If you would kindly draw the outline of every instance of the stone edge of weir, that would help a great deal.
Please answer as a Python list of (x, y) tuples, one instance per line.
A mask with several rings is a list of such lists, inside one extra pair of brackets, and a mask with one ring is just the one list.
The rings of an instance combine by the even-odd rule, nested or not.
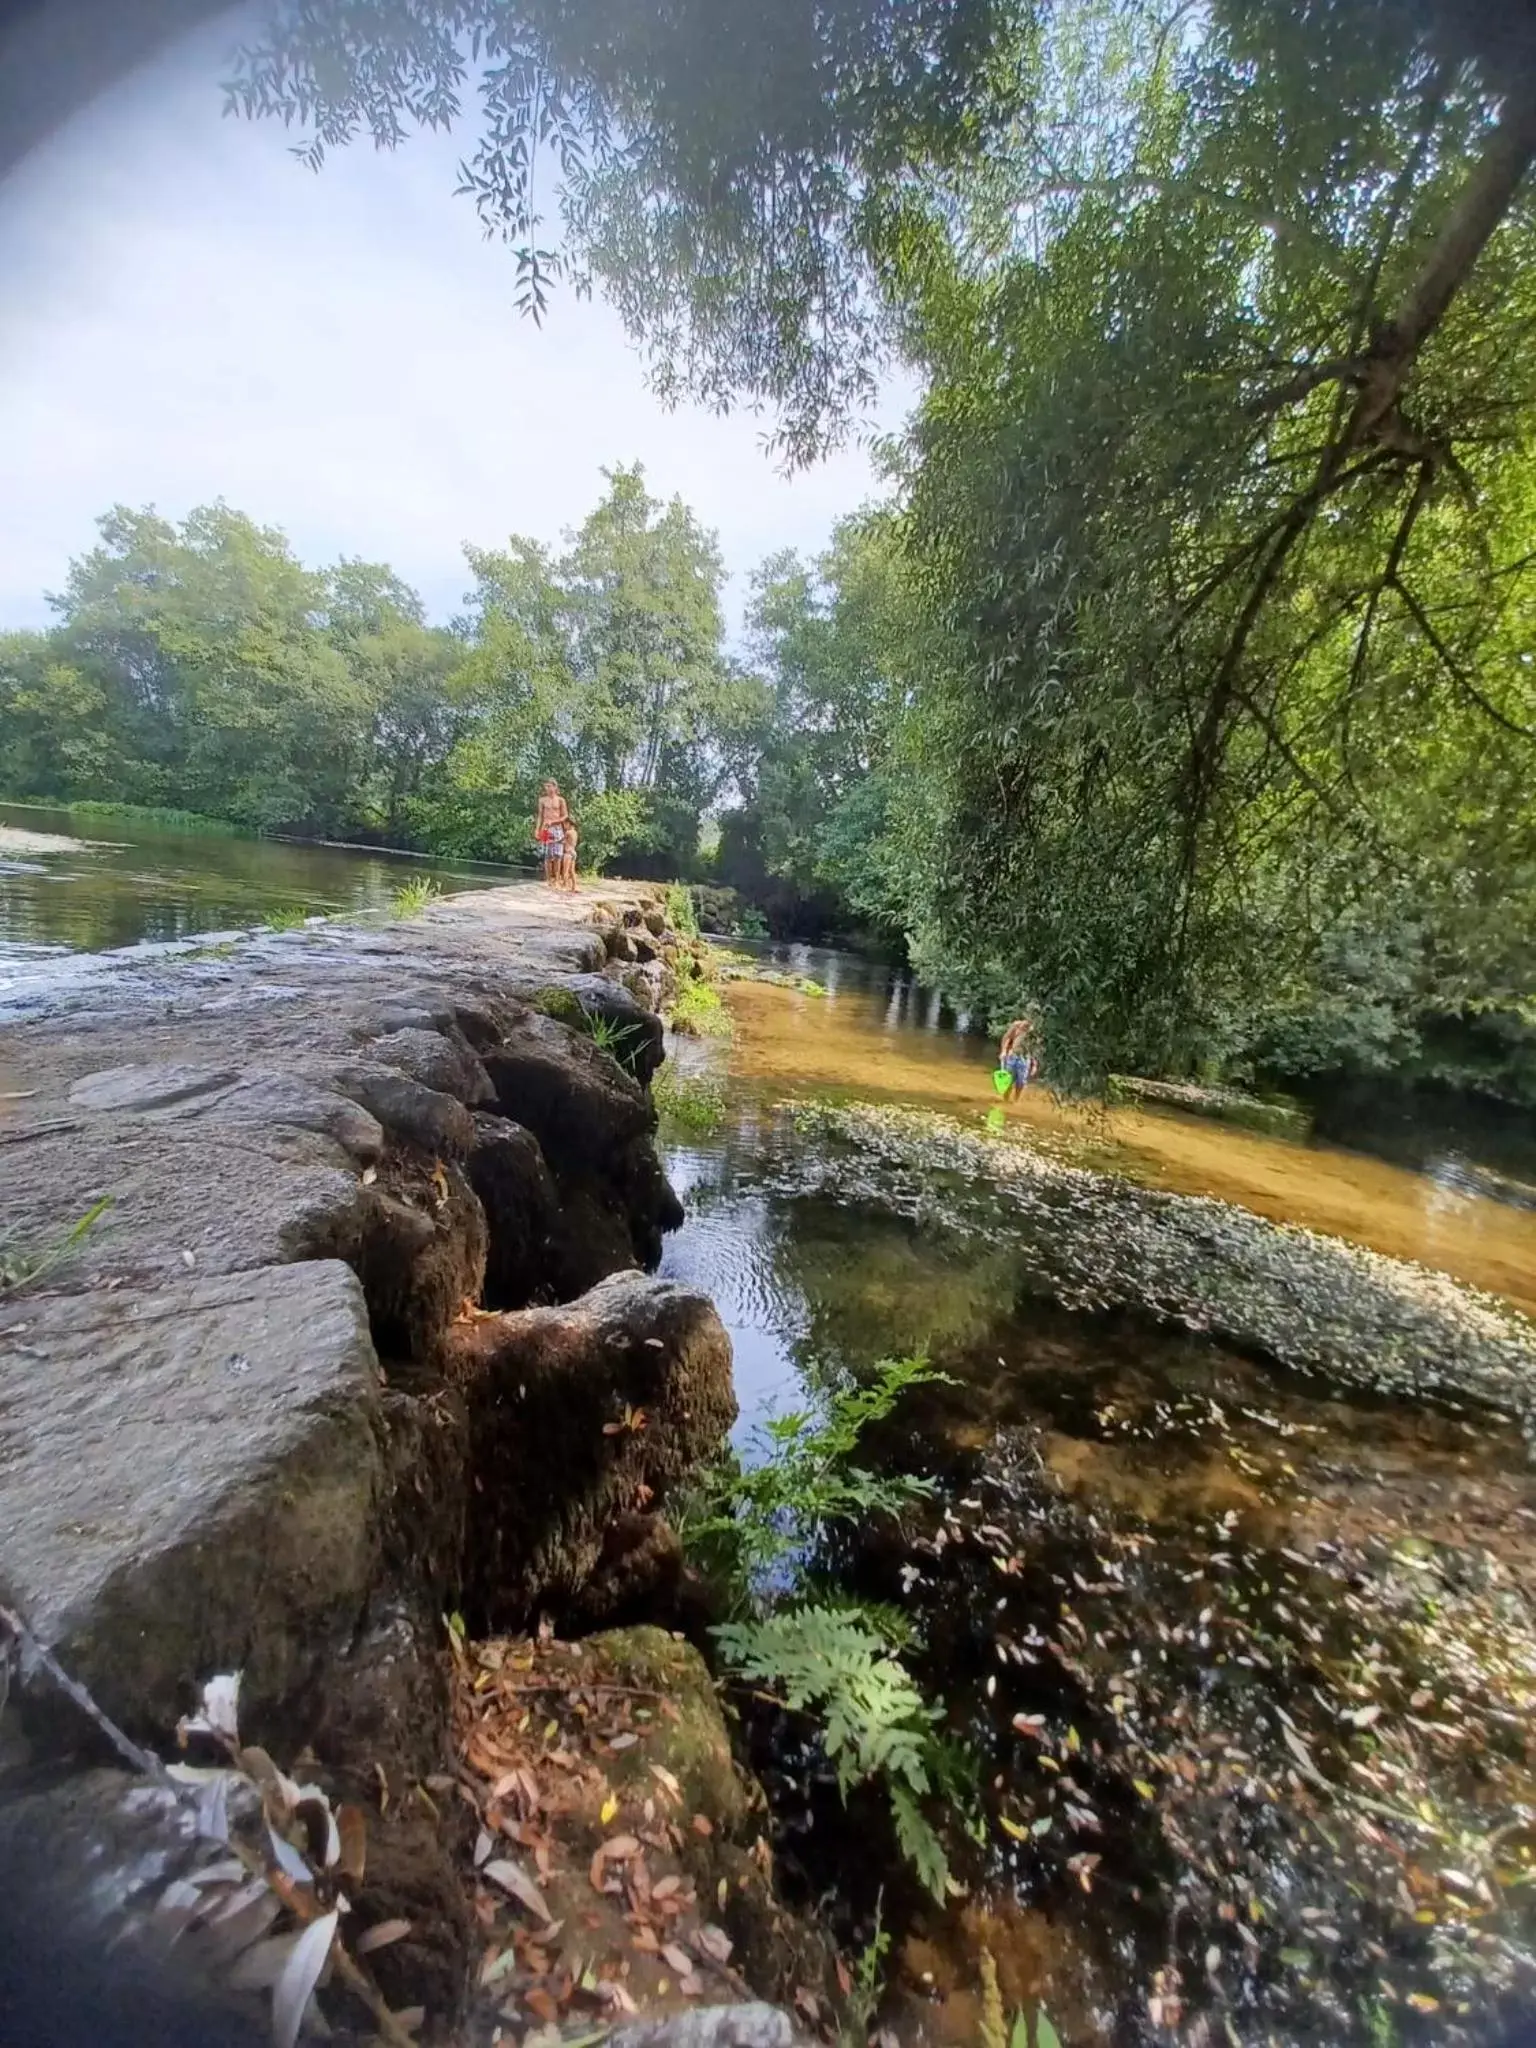
[[(599, 1611), (605, 1532), (638, 1501), (657, 1501), (722, 1440), (735, 1414), (729, 1339), (707, 1298), (650, 1276), (681, 1211), (658, 1161), (649, 1089), (683, 940), (667, 925), (660, 891), (616, 883), (574, 903), (529, 883), (456, 896), (407, 921), (325, 921), (228, 945), (140, 948), (79, 963), (27, 997), (0, 1034), (0, 1242), (27, 1247), (46, 1269), (0, 1302), (0, 1597), (123, 1731), (162, 1755), (209, 1676), (240, 1670), (242, 1734), (283, 1759), (304, 1752), (350, 1796), (371, 1798), (368, 1893), (417, 1929), (379, 1957), (380, 1970), (441, 2024), (463, 2011), (474, 1938), (449, 1828), (427, 1826), (408, 1789), (452, 1770), (443, 1614), (462, 1601), (480, 1626), (528, 1623), (546, 1597)], [(39, 1677), (0, 1722), (0, 1863), (38, 1872), (34, 1905), (99, 1948), (189, 1856), (185, 1817), (103, 1758), (82, 1715)], [(717, 2038), (790, 2037), (783, 2013), (720, 2008)], [(603, 1434), (613, 1402), (647, 1407), (646, 1431)]]

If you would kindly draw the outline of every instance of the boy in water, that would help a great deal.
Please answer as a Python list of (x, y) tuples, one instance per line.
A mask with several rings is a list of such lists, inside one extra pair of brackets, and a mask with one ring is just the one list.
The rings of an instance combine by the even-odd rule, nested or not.
[(577, 849), (579, 838), (577, 821), (567, 814), (562, 827), (562, 855), (560, 871), (560, 886), (571, 893), (577, 893), (576, 874)]
[(1012, 1021), (1004, 1032), (999, 1051), (999, 1065), (1008, 1072), (1012, 1081), (1007, 1100), (1014, 1101), (1038, 1071), (1038, 1058), (1034, 1050), (1036, 1034), (1033, 1020), (1026, 1017)]

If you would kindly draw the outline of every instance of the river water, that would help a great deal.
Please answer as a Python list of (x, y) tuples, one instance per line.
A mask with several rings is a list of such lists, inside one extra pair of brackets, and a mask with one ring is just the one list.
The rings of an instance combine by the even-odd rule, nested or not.
[(157, 825), (140, 818), (0, 803), (0, 974), (63, 952), (96, 952), (146, 942), (166, 942), (258, 924), (272, 913), (323, 915), (385, 908), (401, 884), (419, 875), (429, 877), (446, 893), (524, 877), (506, 869), (471, 863), (447, 863), (373, 850)]
[[(920, 1214), (898, 1198), (889, 1163), (832, 1148), (793, 1106), (817, 1101), (933, 1109), (979, 1132), (992, 1105), (989, 1046), (958, 1031), (937, 1000), (870, 963), (798, 949), (775, 963), (825, 984), (823, 998), (751, 980), (732, 985), (733, 1045), (678, 1048), (682, 1064), (725, 1069), (726, 1115), (707, 1135), (664, 1125), (669, 1171), (689, 1210), (663, 1268), (713, 1296), (734, 1340), (744, 1453), (764, 1416), (850, 1384), (881, 1358), (923, 1351), (948, 1380), (914, 1390), (869, 1448), (875, 1463), (928, 1480), (934, 1498), (897, 1524), (843, 1532), (816, 1559), (850, 1593), (903, 1606), (918, 1635), (911, 1658), (977, 1770), (968, 1827), (951, 1821), (947, 1848), (964, 1892), (941, 1910), (903, 1879), (870, 1794), (844, 1803), (782, 1718), (752, 1728), (755, 1758), (773, 1789), (780, 1864), (856, 1948), (880, 1921), (892, 1941), (885, 2014), (902, 2042), (976, 2043), (987, 1956), (1009, 2014), (1047, 2012), (1064, 2042), (1490, 2042), (1532, 1997), (1536, 1891), (1536, 1486), (1519, 1420), (1495, 1404), (1415, 1399), (1283, 1370), (1261, 1354), (1127, 1312), (1073, 1313), (1043, 1292), (1023, 1233), (958, 1173)], [(1359, 1151), (1270, 1139), (1177, 1114), (1076, 1109), (1035, 1090), (1009, 1111), (1010, 1131), (1050, 1158), (1237, 1205), (1431, 1267), (1536, 1313), (1536, 1213), (1466, 1191), (1477, 1143), (1440, 1133), (1420, 1174)]]

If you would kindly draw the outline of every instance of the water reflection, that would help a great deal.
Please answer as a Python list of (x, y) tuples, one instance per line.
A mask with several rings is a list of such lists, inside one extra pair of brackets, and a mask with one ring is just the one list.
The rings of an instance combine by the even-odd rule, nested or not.
[[(922, 1675), (980, 1762), (981, 1840), (948, 1842), (968, 1895), (941, 1912), (904, 1883), (874, 1804), (849, 1811), (771, 1715), (748, 1730), (776, 1803), (780, 1857), (855, 1945), (869, 1937), (877, 1898), (896, 1941), (892, 2011), (902, 2041), (972, 2044), (980, 2037), (979, 1952), (992, 1954), (1009, 2008), (1046, 2006), (1066, 2041), (1485, 2042), (1533, 1992), (1536, 1778), (1528, 1735), (1536, 1699), (1536, 1480), (1520, 1429), (1505, 1418), (1303, 1383), (1214, 1343), (1123, 1316), (1071, 1314), (1035, 1297), (1004, 1215), (988, 1237), (949, 1229), (943, 1205), (974, 1198), (956, 1184), (923, 1228), (824, 1173), (810, 1196), (789, 1159), (816, 1138), (770, 1110), (786, 1097), (828, 1094), (929, 1105), (975, 1124), (989, 1107), (991, 1047), (947, 1028), (934, 997), (868, 964), (797, 948), (773, 964), (824, 983), (825, 999), (759, 983), (734, 987), (731, 1114), (723, 1129), (668, 1153), (690, 1212), (663, 1269), (712, 1293), (736, 1343), (741, 1427), (885, 1356), (924, 1350), (951, 1380), (913, 1395), (869, 1454), (938, 1482), (934, 1504), (905, 1526), (859, 1529), (824, 1558), (860, 1594), (900, 1604), (918, 1626)], [(1093, 1116), (1034, 1094), (1016, 1111), (1040, 1141), (1156, 1185), (1212, 1194), (1437, 1265), (1536, 1307), (1536, 1213), (1488, 1197), (1464, 1154), (1423, 1175), (1329, 1145), (1300, 1146), (1179, 1117), (1124, 1110)]]
[(273, 910), (302, 910), (310, 915), (383, 909), (403, 882), (421, 874), (433, 878), (445, 894), (518, 878), (508, 869), (430, 861), (366, 850), (265, 840), (240, 835), (154, 827), (135, 820), (0, 804), (0, 832), (54, 836), (60, 843), (53, 847), (0, 843), (0, 958), (43, 958), (47, 949), (93, 953), (149, 940), (165, 942), (256, 923)]

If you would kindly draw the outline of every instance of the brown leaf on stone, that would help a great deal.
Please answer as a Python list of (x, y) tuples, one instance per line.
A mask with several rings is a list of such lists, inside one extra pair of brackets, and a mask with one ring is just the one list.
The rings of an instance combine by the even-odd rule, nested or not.
[(641, 1846), (639, 1840), (632, 1834), (622, 1833), (606, 1839), (601, 1845), (598, 1853), (607, 1861), (621, 1861), (637, 1855)]
[(683, 1881), (680, 1875), (674, 1873), (664, 1876), (656, 1882), (652, 1888), (652, 1897), (659, 1902), (672, 1897), (680, 1890)]
[(690, 1824), (694, 1832), (703, 1837), (709, 1837), (714, 1833), (713, 1823), (706, 1814), (697, 1813), (692, 1816)]
[(702, 1979), (696, 1972), (691, 1970), (680, 1978), (678, 1988), (683, 1995), (693, 1998), (701, 1996), (706, 1988)]
[(666, 1943), (661, 1950), (662, 1956), (667, 1965), (681, 1976), (690, 1973), (694, 1967), (692, 1955), (678, 1943)]
[(549, 2025), (557, 2024), (559, 2019), (559, 2007), (550, 1993), (538, 1987), (533, 1987), (522, 1993), (522, 2003), (538, 2019)]

